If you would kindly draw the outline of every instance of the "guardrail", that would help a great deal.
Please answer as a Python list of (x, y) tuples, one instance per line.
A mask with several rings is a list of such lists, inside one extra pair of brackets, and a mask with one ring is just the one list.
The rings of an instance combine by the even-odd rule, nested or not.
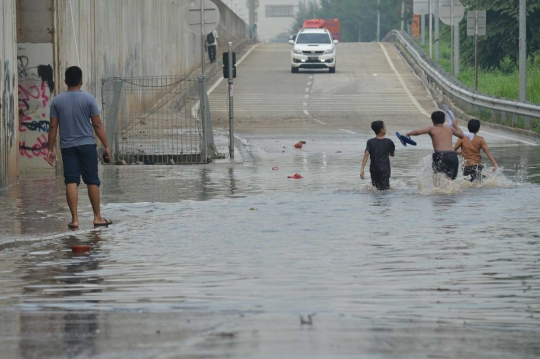
[(463, 110), (470, 115), (474, 114), (483, 119), (489, 122), (500, 122), (501, 125), (512, 127), (518, 127), (527, 130), (532, 130), (535, 126), (537, 132), (540, 128), (540, 106), (529, 103), (526, 103), (493, 97), (480, 93), (468, 88), (446, 72), (441, 67), (426, 56), (424, 52), (409, 35), (404, 32), (397, 30), (392, 30), (382, 41), (399, 43), (410, 55), (423, 72), (429, 84), (434, 84), (447, 96)]

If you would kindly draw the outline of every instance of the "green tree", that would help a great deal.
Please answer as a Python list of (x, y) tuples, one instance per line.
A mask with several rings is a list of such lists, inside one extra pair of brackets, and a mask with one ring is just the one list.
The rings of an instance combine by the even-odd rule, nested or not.
[[(500, 67), (506, 57), (516, 64), (519, 54), (519, 1), (497, 0), (462, 0), (463, 5), (472, 10), (487, 10), (487, 35), (479, 38), (479, 62), (482, 67), (487, 69), (491, 68)], [(528, 54), (532, 60), (540, 54), (540, 6), (540, 0), (527, 0), (527, 32)], [(474, 64), (474, 37), (470, 36), (466, 36), (466, 21), (464, 20), (460, 25), (460, 31), (462, 42), (462, 52), (463, 60), (470, 65)]]

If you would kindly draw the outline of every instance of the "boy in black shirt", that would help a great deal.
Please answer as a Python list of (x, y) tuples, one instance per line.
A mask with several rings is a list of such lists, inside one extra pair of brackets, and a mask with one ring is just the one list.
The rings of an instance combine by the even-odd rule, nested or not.
[(371, 125), (372, 130), (376, 133), (376, 137), (368, 140), (362, 164), (360, 176), (362, 180), (365, 178), (364, 173), (364, 169), (369, 156), (370, 160), (370, 169), (372, 184), (379, 190), (390, 190), (390, 183), (391, 169), (389, 156), (395, 157), (395, 146), (392, 140), (385, 138), (386, 128), (383, 121), (374, 121)]

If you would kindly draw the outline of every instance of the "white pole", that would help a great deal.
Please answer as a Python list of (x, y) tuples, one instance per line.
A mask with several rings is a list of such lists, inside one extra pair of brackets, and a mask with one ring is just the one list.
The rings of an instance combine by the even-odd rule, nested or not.
[(405, 21), (404, 17), (405, 11), (405, 1), (402, 1), (401, 16), (401, 31), (404, 31), (405, 27)]
[(523, 102), (527, 101), (527, 50), (526, 23), (527, 22), (526, 15), (526, 0), (520, 0), (519, 5), (519, 67), (520, 83), (519, 85), (520, 101)]
[(425, 30), (426, 24), (426, 16), (425, 14), (421, 14), (421, 45), (424, 46), (425, 46), (426, 40), (426, 28)]
[(380, 4), (380, 0), (378, 0), (377, 17), (377, 42), (380, 42), (380, 10), (379, 8)]
[(439, 33), (440, 28), (439, 9), (439, 0), (434, 0), (435, 2), (433, 11), (432, 11), (434, 15), (435, 35), (435, 53), (434, 58), (437, 63), (439, 60)]
[(454, 76), (458, 76), (460, 72), (460, 30), (459, 23), (458, 25), (454, 25)]
[(432, 59), (433, 57), (433, 38), (432, 33), (433, 33), (432, 29), (433, 19), (432, 3), (431, 0), (429, 2), (429, 47), (430, 58)]

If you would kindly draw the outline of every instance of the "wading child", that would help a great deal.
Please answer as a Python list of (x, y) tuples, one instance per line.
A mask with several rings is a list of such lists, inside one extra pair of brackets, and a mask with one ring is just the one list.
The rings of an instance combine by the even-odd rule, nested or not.
[(497, 170), (498, 166), (484, 138), (477, 135), (481, 125), (480, 121), (476, 119), (473, 119), (468, 122), (468, 131), (474, 135), (471, 141), (466, 135), (463, 139), (458, 140), (454, 147), (457, 152), (461, 148), (461, 153), (464, 159), (464, 163), (463, 174), (465, 177), (470, 176), (470, 181), (481, 180), (482, 178), (482, 171), (484, 167), (482, 164), (482, 158), (480, 154), (481, 149), (484, 151), (493, 164), (493, 171)]
[(370, 125), (377, 137), (368, 140), (362, 164), (360, 176), (363, 181), (365, 177), (364, 170), (369, 156), (370, 160), (370, 169), (372, 184), (375, 187), (379, 190), (390, 190), (390, 183), (391, 169), (389, 156), (395, 157), (395, 146), (392, 140), (385, 138), (386, 128), (383, 121), (375, 121)]
[[(452, 144), (452, 135), (461, 138), (465, 137), (462, 131), (459, 127), (457, 119), (453, 120), (453, 127), (445, 126), (445, 114), (439, 110), (430, 115), (434, 126), (419, 130), (412, 131), (406, 134), (407, 137), (412, 136), (416, 136), (425, 134), (429, 134), (432, 140), (434, 152), (432, 156), (433, 160), (432, 168), (434, 173), (443, 173), (452, 180), (456, 180), (459, 168), (459, 160)], [(436, 187), (439, 184), (435, 182)]]

